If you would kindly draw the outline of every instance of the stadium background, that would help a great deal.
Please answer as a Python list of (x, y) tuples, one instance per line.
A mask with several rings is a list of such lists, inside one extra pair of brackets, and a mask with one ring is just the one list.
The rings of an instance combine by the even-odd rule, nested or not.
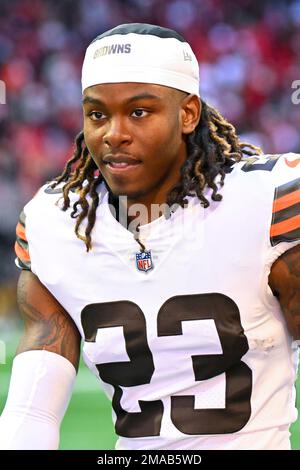
[[(0, 0), (0, 78), (6, 85), (6, 104), (0, 104), (0, 372), (0, 412), (3, 408), (7, 390), (12, 359), (20, 333), (21, 322), (17, 314), (15, 295), (17, 270), (14, 266), (14, 231), (19, 212), (41, 184), (59, 173), (64, 163), (72, 154), (74, 137), (82, 126), (81, 108), (80, 69), (85, 48), (96, 35), (121, 23), (132, 22), (148, 22), (176, 29), (184, 35), (191, 44), (200, 62), (201, 88), (202, 97), (215, 106), (237, 127), (242, 138), (262, 146), (267, 153), (300, 152), (300, 105), (291, 104), (292, 82), (300, 78), (300, 1), (202, 0), (64, 0), (55, 2), (48, 0)], [(61, 449), (112, 449), (115, 441), (110, 406), (95, 379), (82, 364), (71, 404), (63, 423)], [(293, 425), (293, 449), (300, 449), (300, 424)], [(4, 349), (6, 349), (6, 364), (1, 364), (4, 360)]]

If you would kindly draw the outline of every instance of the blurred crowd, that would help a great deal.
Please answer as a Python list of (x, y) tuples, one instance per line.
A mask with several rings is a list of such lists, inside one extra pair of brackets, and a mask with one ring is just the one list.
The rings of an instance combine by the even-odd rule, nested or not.
[(236, 127), (243, 139), (262, 146), (266, 153), (277, 153), (300, 150), (300, 105), (291, 104), (292, 82), (300, 78), (300, 0), (270, 1), (228, 0), (63, 0), (54, 2), (49, 0), (0, 0), (0, 78), (6, 86), (6, 104), (0, 104), (0, 284), (8, 286), (16, 276), (13, 259), (14, 230), (20, 209), (42, 183), (60, 173), (65, 161), (72, 155), (74, 137), (82, 129), (80, 74), (81, 64), (86, 46), (98, 34), (121, 23), (142, 22), (158, 24), (175, 29), (184, 35), (192, 46), (199, 60), (202, 98), (219, 109)]

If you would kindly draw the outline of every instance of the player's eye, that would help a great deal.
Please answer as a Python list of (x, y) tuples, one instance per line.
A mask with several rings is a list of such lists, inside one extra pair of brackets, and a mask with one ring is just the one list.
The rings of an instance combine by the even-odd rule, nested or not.
[(102, 119), (104, 116), (105, 115), (101, 112), (97, 111), (92, 111), (94, 112), (90, 112), (89, 115), (90, 118), (95, 121)]
[(139, 108), (135, 109), (132, 113), (132, 115), (135, 117), (144, 117), (147, 113), (147, 111), (143, 109)]

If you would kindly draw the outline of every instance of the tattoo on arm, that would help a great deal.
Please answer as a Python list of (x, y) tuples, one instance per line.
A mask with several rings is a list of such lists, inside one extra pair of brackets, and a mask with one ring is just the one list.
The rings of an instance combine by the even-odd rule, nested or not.
[(33, 280), (28, 280), (28, 275), (32, 277), (32, 273), (25, 274), (20, 277), (18, 285), (18, 300), (20, 311), (23, 317), (25, 325), (25, 332), (20, 342), (17, 353), (24, 352), (30, 350), (45, 350), (59, 354), (68, 359), (77, 369), (79, 360), (80, 337), (76, 326), (66, 311), (37, 279)]
[(272, 267), (269, 279), (269, 284), (274, 294), (278, 299), (286, 319), (290, 331), (295, 339), (300, 339), (300, 245), (297, 246), (287, 251), (277, 259)]

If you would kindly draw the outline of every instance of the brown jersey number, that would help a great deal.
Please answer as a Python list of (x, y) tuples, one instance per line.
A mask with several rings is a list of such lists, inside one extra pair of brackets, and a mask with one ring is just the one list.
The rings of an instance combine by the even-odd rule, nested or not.
[[(248, 342), (241, 324), (239, 309), (232, 299), (220, 293), (210, 293), (206, 294), (182, 295), (169, 298), (160, 308), (157, 315), (157, 337), (166, 337), (183, 335), (182, 322), (192, 320), (213, 320), (219, 337), (222, 353), (214, 354), (192, 355), (191, 359), (195, 382), (207, 380), (225, 372), (226, 381), (224, 408), (195, 409), (195, 396), (191, 395), (171, 396), (171, 419), (175, 427), (181, 432), (188, 435), (225, 434), (237, 432), (245, 426), (251, 415), (252, 370), (240, 359), (248, 350)], [(101, 379), (114, 387), (112, 405), (116, 415), (116, 433), (121, 436), (135, 438), (160, 435), (161, 423), (164, 411), (162, 400), (146, 401), (139, 400), (140, 412), (128, 412), (121, 407), (122, 387), (132, 387), (150, 383), (155, 371), (153, 356), (148, 344), (145, 314), (138, 305), (130, 301), (116, 301), (112, 302), (90, 304), (83, 308), (81, 318), (86, 342), (95, 342), (98, 329), (123, 326), (126, 350), (131, 361), (96, 364)], [(172, 357), (170, 357), (170, 367), (172, 367)], [(201, 349), (201, 339), (198, 345)]]

